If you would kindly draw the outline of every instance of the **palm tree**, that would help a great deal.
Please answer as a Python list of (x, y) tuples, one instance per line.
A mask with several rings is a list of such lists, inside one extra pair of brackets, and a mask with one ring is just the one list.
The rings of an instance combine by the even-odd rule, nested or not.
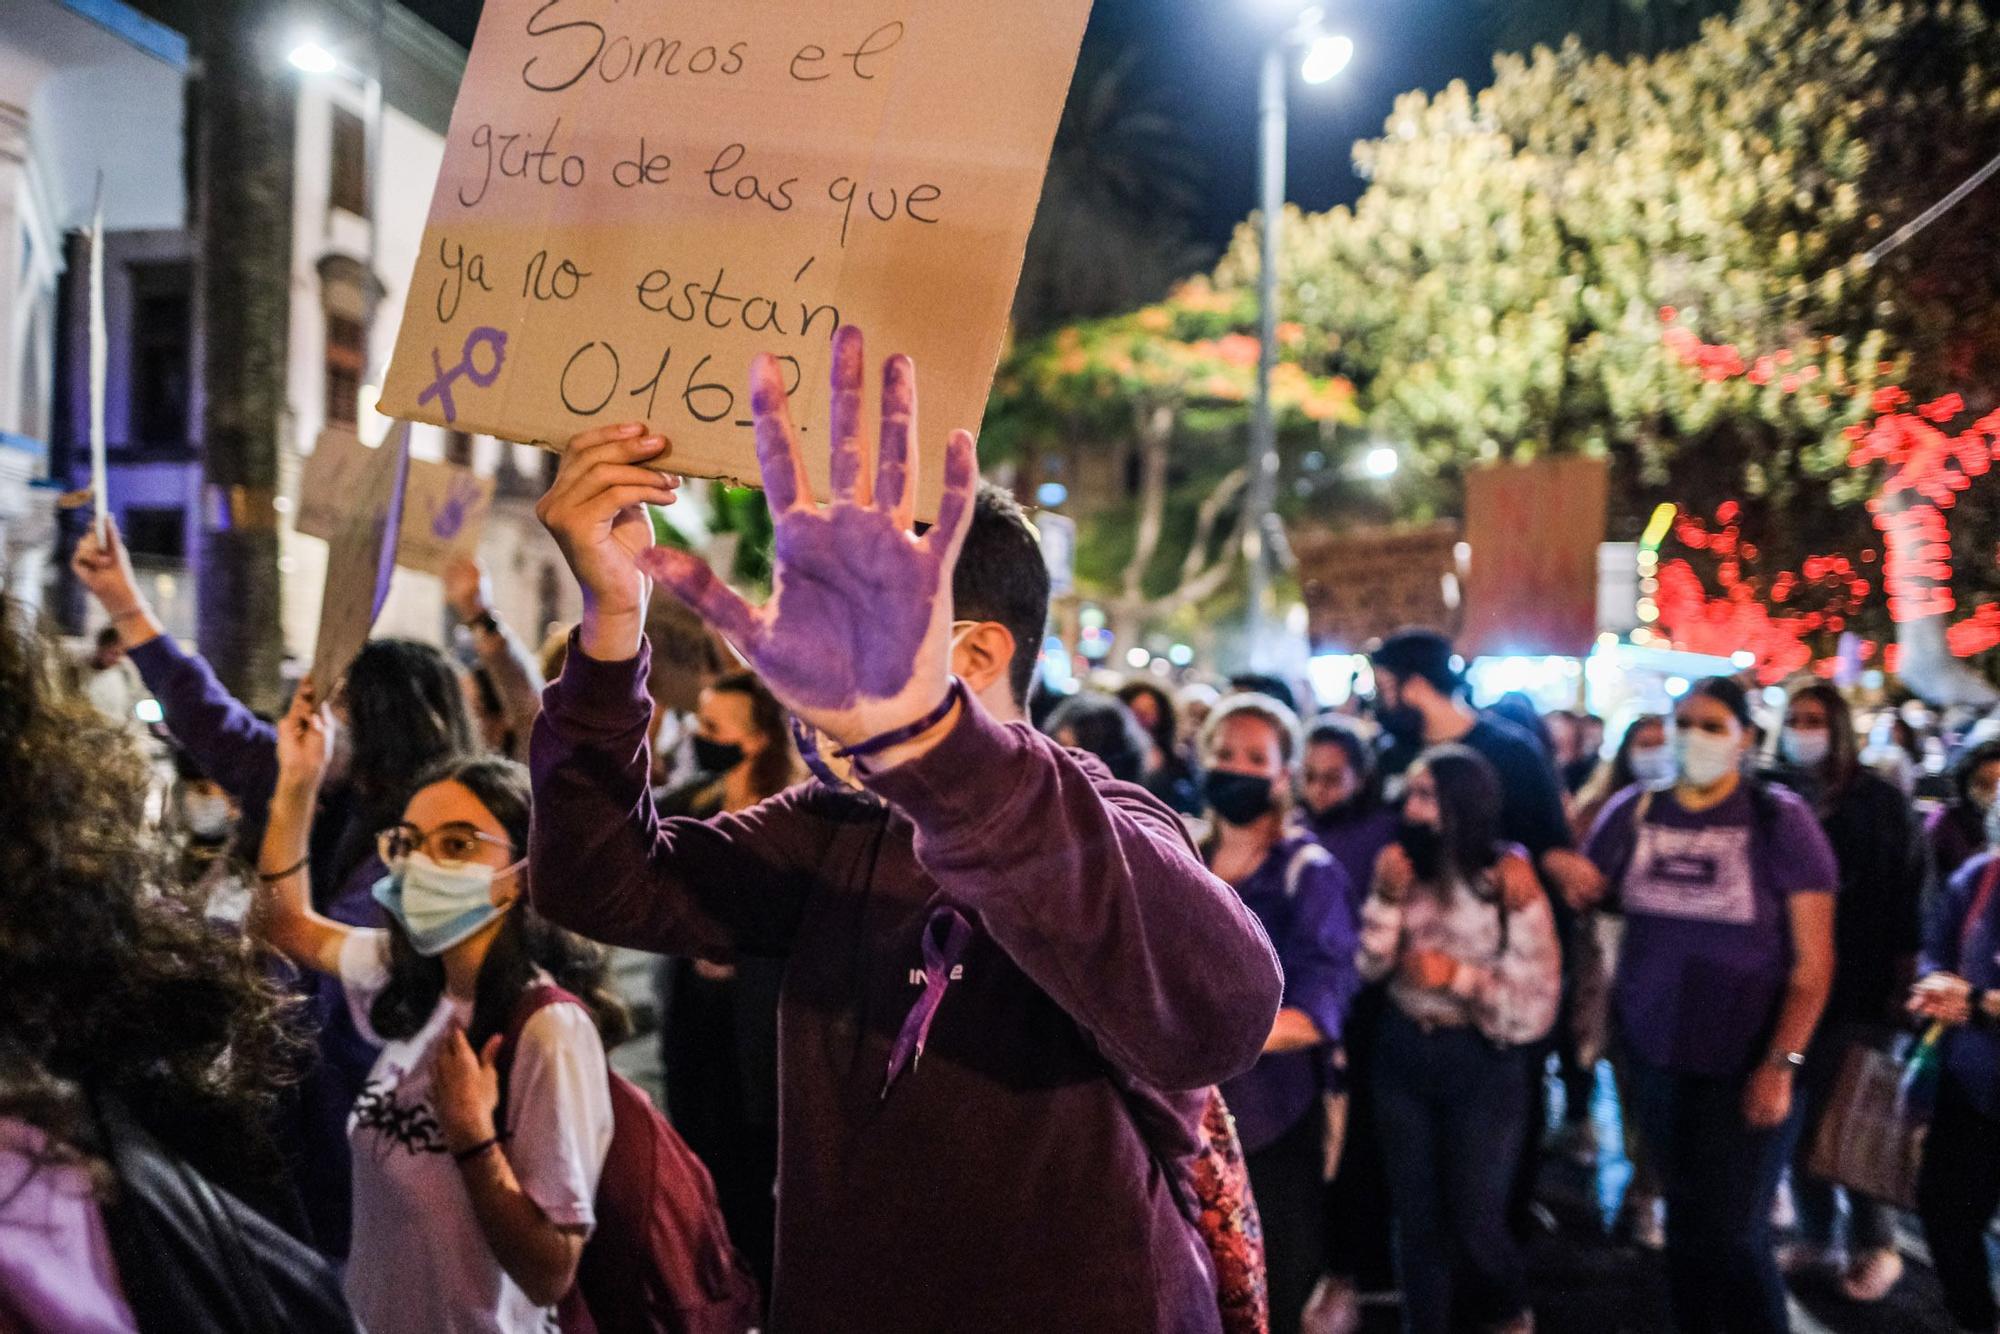
[(193, 90), (193, 190), (198, 238), (198, 297), (204, 366), (203, 456), (209, 503), (198, 569), (198, 634), (201, 647), (224, 683), (253, 707), (278, 709), (282, 652), (279, 538), (273, 501), (279, 486), (280, 440), (285, 417), (292, 235), (294, 86), (269, 44), (281, 6), (274, 0), (205, 0), (189, 12), (189, 30), (201, 73)]

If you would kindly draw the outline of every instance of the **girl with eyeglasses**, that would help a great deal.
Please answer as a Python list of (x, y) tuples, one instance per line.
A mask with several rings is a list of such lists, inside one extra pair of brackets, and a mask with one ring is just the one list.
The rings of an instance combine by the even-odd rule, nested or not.
[[(526, 769), (491, 755), (447, 757), (422, 777), (396, 823), (378, 834), (377, 850), (389, 873), (372, 888), (389, 921), (385, 930), (350, 927), (314, 910), (308, 889), (311, 814), (331, 749), (333, 720), (304, 687), (278, 729), (279, 772), (261, 855), (261, 938), (293, 962), (340, 979), (357, 1028), (383, 1047), (350, 1113), (354, 1230), (344, 1285), (357, 1316), (372, 1334), (445, 1329), (540, 1332), (573, 1285), (613, 1127), (605, 1049), (625, 1034), (624, 1010), (605, 990), (603, 952), (539, 920), (525, 901), (530, 794)], [(548, 1004), (517, 1021), (529, 989), (552, 982), (586, 1004)]]

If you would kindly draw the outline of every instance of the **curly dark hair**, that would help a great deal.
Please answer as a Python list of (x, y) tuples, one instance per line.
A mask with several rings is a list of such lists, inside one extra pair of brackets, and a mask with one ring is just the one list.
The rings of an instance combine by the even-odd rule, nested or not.
[[(115, 1097), (156, 1137), (222, 1182), (250, 1195), (280, 1175), (275, 1155), (263, 1159), (260, 1122), (301, 1041), (290, 1019), (291, 1003), (241, 941), (210, 928), (189, 885), (175, 879), (173, 849), (145, 820), (150, 766), (129, 731), (105, 718), (65, 678), (56, 649), (20, 603), (0, 598), (0, 861), (0, 1112), (42, 1131), (52, 1158), (91, 1162), (99, 1151), (92, 1102)], [(224, 1144), (230, 1161), (212, 1162)]]
[[(556, 983), (586, 1003), (607, 1048), (631, 1034), (630, 1014), (608, 984), (608, 955), (602, 947), (559, 928), (534, 912), (524, 892), (508, 913), (480, 969), (468, 1039), (477, 1050), (491, 1036), (505, 1031), (518, 1001), (539, 970), (546, 971)], [(418, 954), (400, 924), (390, 917), (389, 982), (370, 1009), (370, 1024), (380, 1036), (397, 1040), (415, 1035), (432, 1016), (447, 984), (443, 959)], [(493, 755), (457, 755), (435, 763), (410, 789), (413, 794), (438, 783), (453, 782), (467, 789), (506, 830), (517, 856), (527, 848), (531, 805), (529, 770), (517, 762)], [(522, 868), (523, 889), (533, 867)]]

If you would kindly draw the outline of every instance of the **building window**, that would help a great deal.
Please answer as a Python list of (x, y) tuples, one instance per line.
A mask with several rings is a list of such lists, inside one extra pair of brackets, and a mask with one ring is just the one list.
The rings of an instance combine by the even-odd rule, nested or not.
[(325, 380), (324, 416), (327, 424), (354, 428), (358, 420), (358, 403), (365, 362), (365, 337), (361, 322), (329, 313), (326, 320)]
[(180, 507), (127, 507), (121, 511), (120, 524), (127, 545), (135, 555), (177, 561), (185, 559), (185, 513)]
[(134, 265), (131, 271), (135, 305), (132, 341), (131, 443), (141, 446), (184, 445), (190, 437), (192, 304), (190, 267), (184, 264)]
[(473, 438), (469, 433), (449, 428), (445, 434), (445, 460), (450, 464), (470, 468), (473, 463)]
[(331, 206), (363, 218), (369, 217), (366, 129), (362, 117), (344, 107), (335, 104), (332, 108), (332, 132), (329, 194)]

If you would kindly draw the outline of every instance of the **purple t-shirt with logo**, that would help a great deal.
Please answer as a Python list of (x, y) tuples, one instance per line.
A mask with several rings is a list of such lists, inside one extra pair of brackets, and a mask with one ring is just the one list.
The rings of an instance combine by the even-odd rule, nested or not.
[(1587, 849), (1627, 921), (1613, 1005), (1623, 1039), (1640, 1059), (1668, 1070), (1711, 1077), (1739, 1077), (1761, 1058), (1794, 961), (1787, 901), (1796, 892), (1835, 892), (1839, 879), (1834, 855), (1810, 807), (1787, 789), (1768, 785), (1754, 796), (1747, 784), (1713, 809), (1688, 812), (1670, 791), (1656, 793), (1641, 807), (1642, 790), (1630, 788), (1609, 802), (1591, 834)]

